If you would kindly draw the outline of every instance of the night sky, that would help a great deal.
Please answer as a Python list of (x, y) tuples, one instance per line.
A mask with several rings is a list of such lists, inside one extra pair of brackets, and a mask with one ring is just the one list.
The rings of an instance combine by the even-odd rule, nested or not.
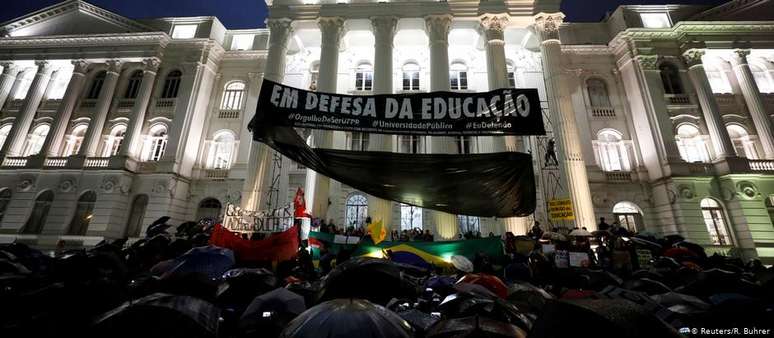
[[(115, 0), (92, 0), (88, 2), (131, 18), (147, 18), (171, 16), (217, 16), (227, 28), (234, 29), (262, 27), (266, 11), (265, 2), (260, 0)], [(562, 10), (567, 16), (567, 21), (599, 21), (604, 17), (606, 12), (611, 11), (617, 6), (623, 4), (719, 4), (726, 0), (563, 0)], [(60, 2), (60, 0), (5, 0), (0, 15), (0, 23), (51, 5)]]

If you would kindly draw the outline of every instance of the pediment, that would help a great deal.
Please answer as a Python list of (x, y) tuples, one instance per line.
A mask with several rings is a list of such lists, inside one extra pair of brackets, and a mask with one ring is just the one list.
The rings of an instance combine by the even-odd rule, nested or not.
[(129, 33), (155, 31), (152, 29), (135, 21), (80, 0), (68, 0), (4, 23), (0, 27), (4, 34), (15, 37), (32, 36), (77, 35)]

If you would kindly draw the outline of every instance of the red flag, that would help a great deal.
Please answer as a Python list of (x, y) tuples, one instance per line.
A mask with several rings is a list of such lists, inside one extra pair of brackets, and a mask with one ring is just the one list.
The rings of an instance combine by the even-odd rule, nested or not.
[(299, 187), (297, 190), (294, 200), (294, 218), (312, 218), (311, 214), (307, 212), (305, 201), (304, 193), (303, 189)]
[(298, 226), (294, 226), (284, 232), (271, 234), (270, 236), (262, 240), (249, 240), (241, 238), (238, 234), (232, 232), (226, 229), (219, 224), (216, 224), (209, 240), (209, 244), (231, 249), (240, 260), (251, 261), (284, 261), (289, 260), (295, 257), (299, 247)]

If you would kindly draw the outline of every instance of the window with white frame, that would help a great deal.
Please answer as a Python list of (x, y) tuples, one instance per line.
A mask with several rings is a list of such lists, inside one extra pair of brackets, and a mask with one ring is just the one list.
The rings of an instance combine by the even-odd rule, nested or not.
[(118, 153), (125, 137), (126, 131), (126, 125), (115, 125), (111, 130), (105, 141), (105, 145), (103, 149), (103, 157), (116, 156)]
[(398, 145), (400, 153), (406, 153), (415, 154), (422, 153), (422, 137), (415, 135), (398, 135)]
[(464, 234), (469, 233), (474, 234), (480, 231), (480, 218), (476, 216), (457, 215), (458, 219), (459, 227), (460, 234)]
[(172, 36), (173, 39), (190, 39), (195, 37), (197, 31), (198, 25), (194, 24), (180, 24), (174, 26)]
[(586, 81), (587, 90), (589, 97), (590, 103), (592, 107), (611, 107), (608, 90), (606, 84), (603, 79), (595, 78), (591, 78)]
[(736, 155), (740, 157), (745, 157), (749, 159), (759, 159), (754, 139), (747, 133), (746, 129), (739, 125), (731, 124), (726, 127), (730, 138), (734, 146)]
[(404, 91), (416, 91), (420, 90), (420, 68), (418, 64), (413, 62), (409, 62), (404, 65), (402, 70), (403, 74), (403, 78), (402, 87)]
[(140, 86), (142, 82), (143, 74), (143, 70), (138, 70), (133, 72), (130, 77), (127, 85), (125, 93), (124, 98), (129, 99), (136, 99), (139, 91)]
[(690, 163), (699, 162), (710, 162), (708, 149), (705, 141), (698, 128), (692, 125), (684, 124), (677, 128), (676, 142), (681, 156), (685, 161)]
[(473, 153), (473, 140), (474, 140), (472, 136), (459, 136), (457, 137), (456, 138), (456, 142), (458, 154), (469, 154)]
[(516, 88), (515, 71), (514, 63), (513, 62), (509, 60), (506, 64), (507, 71), (508, 85), (511, 88)]
[(230, 110), (237, 110), (242, 108), (242, 106), (246, 85), (242, 82), (232, 82), (227, 85), (224, 90), (222, 102), (221, 109)]
[(0, 127), (0, 149), (2, 148), (4, 144), (7, 139), (9, 134), (12, 127), (12, 124), (7, 124)]
[(455, 62), (450, 65), (450, 86), (451, 90), (468, 90), (467, 67), (464, 63), (460, 62)]
[(750, 65), (753, 76), (758, 88), (760, 93), (774, 93), (774, 79), (770, 73), (763, 67), (756, 64), (751, 63)]
[(25, 99), (37, 70), (33, 68), (28, 68), (19, 73), (17, 77), (17, 84), (14, 89), (12, 97), (14, 99)]
[(355, 79), (355, 90), (360, 91), (368, 91), (372, 90), (373, 84), (373, 66), (369, 63), (362, 63), (356, 68)]
[(401, 230), (410, 230), (415, 228), (419, 229), (423, 229), (422, 208), (406, 204), (400, 204), (401, 218)]
[(724, 211), (721, 205), (715, 200), (711, 198), (703, 198), (700, 203), (703, 218), (711, 240), (712, 244), (717, 245), (732, 245), (731, 238), (730, 238), (726, 224)]
[(351, 226), (356, 228), (364, 226), (365, 221), (368, 216), (368, 206), (367, 199), (364, 195), (360, 194), (353, 194), (346, 200), (346, 225), (347, 227)]
[(66, 138), (64, 151), (62, 156), (71, 156), (76, 155), (79, 151), (82, 145), (88, 126), (89, 125), (81, 124), (74, 127), (71, 132)]
[(671, 27), (671, 23), (669, 17), (667, 13), (640, 13), (640, 15), (644, 28), (667, 28)]
[(143, 153), (143, 159), (146, 161), (159, 161), (164, 154), (168, 138), (166, 125), (158, 124), (151, 127), (150, 131), (146, 139), (145, 146), (145, 150)]
[(182, 72), (178, 70), (174, 70), (169, 73), (166, 78), (164, 84), (161, 95), (161, 98), (176, 98), (178, 94), (180, 84), (182, 76)]
[(348, 138), (349, 150), (360, 151), (368, 151), (369, 137), (368, 133), (358, 132), (351, 132), (347, 134)]
[(253, 46), (255, 35), (251, 34), (235, 34), (232, 38), (231, 50), (251, 50)]
[(231, 164), (233, 154), (236, 142), (236, 138), (233, 132), (225, 130), (227, 131), (218, 131), (214, 136), (210, 146), (208, 159), (207, 163), (207, 167), (213, 169), (229, 169)]
[(602, 170), (607, 172), (618, 171), (630, 171), (630, 162), (626, 144), (623, 139), (623, 135), (616, 130), (610, 129), (605, 129), (598, 132), (596, 144), (598, 155), (598, 164)]
[(722, 68), (718, 66), (711, 63), (706, 63), (704, 69), (709, 82), (713, 93), (731, 93), (732, 89), (730, 84), (726, 77), (725, 73)]
[(88, 99), (96, 99), (98, 98), (104, 84), (105, 79), (107, 74), (105, 71), (101, 71), (93, 78), (92, 82), (86, 97)]
[(45, 141), (46, 137), (50, 130), (50, 126), (47, 124), (42, 124), (34, 128), (32, 132), (28, 136), (27, 142), (23, 152), (24, 157), (35, 155), (39, 153)]

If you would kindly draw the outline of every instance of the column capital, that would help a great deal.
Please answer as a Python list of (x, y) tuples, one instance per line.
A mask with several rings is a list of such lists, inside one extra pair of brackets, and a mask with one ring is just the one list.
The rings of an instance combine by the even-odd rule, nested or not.
[(270, 43), (287, 43), (287, 40), (290, 35), (292, 31), (292, 20), (289, 18), (272, 18), (266, 20), (266, 25), (270, 31)]
[(155, 58), (147, 58), (142, 60), (142, 63), (144, 72), (154, 73), (154, 74), (158, 72), (161, 62), (162, 61), (158, 58), (153, 57)]
[(534, 16), (535, 23), (534, 26), (542, 41), (554, 40), (559, 41), (559, 28), (566, 16), (561, 12), (547, 13), (541, 12)]
[(733, 63), (739, 65), (746, 64), (748, 63), (747, 58), (750, 54), (750, 50), (748, 49), (735, 49), (732, 53), (731, 58)]
[(657, 65), (660, 58), (658, 55), (639, 55), (635, 57), (635, 58), (643, 70), (658, 70), (658, 69)]
[(112, 73), (119, 74), (123, 63), (122, 62), (121, 60), (114, 59), (112, 60), (108, 60), (104, 62), (107, 66), (106, 72), (107, 70), (108, 74)]
[(19, 67), (14, 63), (10, 61), (6, 61), (4, 62), (0, 62), (0, 66), (3, 67), (3, 74), (7, 75), (11, 75), (11, 74), (15, 75), (19, 71)]
[(384, 39), (389, 40), (390, 45), (392, 45), (392, 40), (396, 32), (398, 18), (394, 16), (376, 16), (370, 18), (373, 31), (375, 38), (377, 42), (384, 41)]
[(341, 38), (346, 30), (345, 29), (345, 20), (341, 17), (319, 17), (317, 21), (318, 26), (321, 31), (322, 40), (324, 41), (329, 40), (334, 42), (338, 42)]
[(682, 56), (689, 68), (691, 67), (704, 65), (703, 64), (702, 58), (705, 54), (705, 50), (701, 49), (690, 49), (685, 51)]
[(90, 62), (87, 61), (82, 59), (78, 59), (80, 60), (72, 60), (71, 63), (73, 64), (74, 68), (73, 72), (74, 74), (78, 74), (85, 75), (88, 71), (88, 67), (90, 66)]
[(53, 66), (49, 61), (45, 60), (37, 60), (36, 59), (35, 64), (38, 68), (38, 73), (42, 73), (43, 74), (48, 73), (53, 70)]
[(450, 29), (452, 20), (452, 16), (448, 14), (436, 14), (432, 15), (424, 16), (426, 30), (430, 41), (430, 43), (437, 42), (444, 43), (448, 43), (448, 36)]
[(504, 40), (504, 31), (508, 24), (511, 17), (506, 13), (497, 13), (495, 14), (484, 14), (479, 17), (480, 22), (486, 36), (487, 41), (500, 40)]

